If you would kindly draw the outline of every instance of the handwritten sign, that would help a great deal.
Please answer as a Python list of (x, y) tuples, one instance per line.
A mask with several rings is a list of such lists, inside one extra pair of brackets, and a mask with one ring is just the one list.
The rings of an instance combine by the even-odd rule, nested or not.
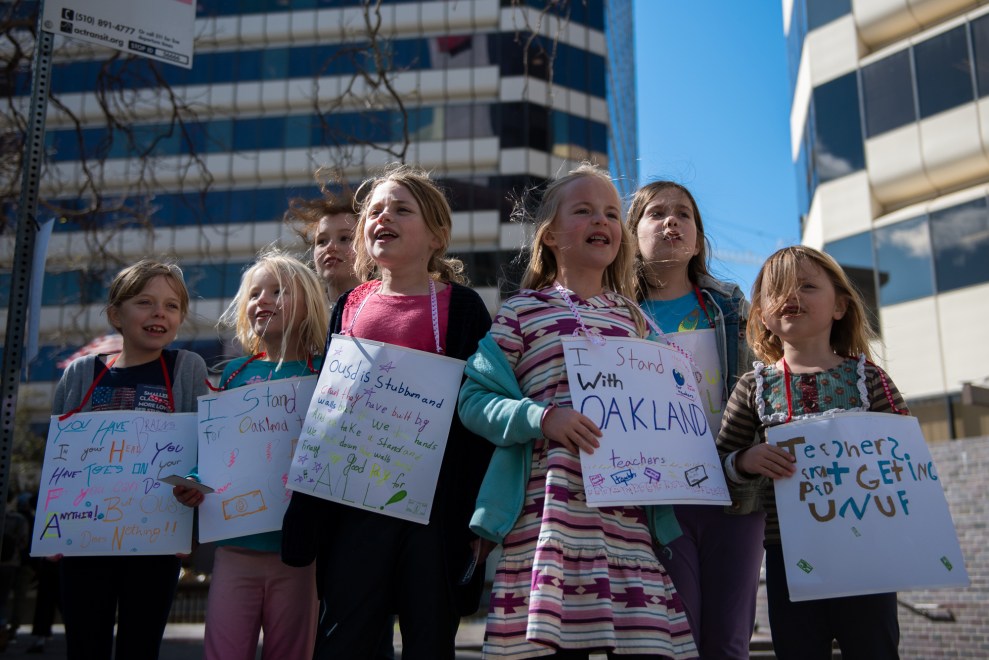
[(427, 524), (465, 365), (463, 361), (383, 343), (334, 335), (329, 353), (325, 359), (289, 474), (289, 489), (382, 514)]
[(291, 460), (304, 422), (304, 416), (316, 386), (316, 376), (262, 382), (199, 398), (199, 476), (202, 482), (213, 487), (216, 492), (206, 496), (200, 507), (199, 538), (202, 542), (231, 538), (280, 529), (290, 496), (286, 487)]
[(717, 345), (716, 333), (712, 328), (672, 333), (667, 333), (667, 337), (692, 356), (696, 366), (702, 375), (702, 379), (698, 384), (698, 392), (699, 404), (705, 411), (712, 437), (716, 437), (720, 427), (725, 405), (725, 388)]
[(128, 411), (78, 413), (63, 421), (52, 416), (47, 442), (31, 551), (32, 556), (133, 555), (161, 555), (191, 552), (193, 510), (178, 503), (167, 486), (158, 481), (159, 477), (190, 470), (196, 462), (196, 416), (192, 413), (174, 414)]
[(939, 477), (916, 418), (882, 413), (850, 412), (831, 417), (802, 420), (768, 429), (767, 441), (789, 451), (797, 458), (794, 478), (774, 480), (789, 590), (792, 601), (898, 591), (902, 589), (968, 586), (969, 579)]
[(608, 338), (604, 345), (596, 346), (582, 338), (563, 338), (564, 352), (574, 409), (589, 417), (602, 430), (601, 445), (591, 456), (581, 451), (581, 461), (588, 506), (634, 505), (666, 503), (729, 504), (730, 499), (720, 462), (698, 394), (697, 384), (685, 359), (673, 349), (659, 343), (636, 339)]

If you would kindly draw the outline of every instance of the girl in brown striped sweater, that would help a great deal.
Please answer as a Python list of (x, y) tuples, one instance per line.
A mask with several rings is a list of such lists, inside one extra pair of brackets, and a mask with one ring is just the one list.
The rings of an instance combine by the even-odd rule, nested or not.
[(762, 361), (740, 379), (729, 400), (717, 442), (737, 512), (766, 510), (766, 556), (769, 615), (775, 653), (780, 660), (831, 658), (832, 640), (837, 639), (845, 658), (896, 659), (899, 636), (895, 593), (791, 602), (787, 587), (772, 479), (792, 478), (795, 460), (787, 451), (766, 443), (766, 428), (791, 421), (846, 410), (907, 413), (901, 396), (885, 372), (870, 361), (869, 343), (874, 336), (866, 320), (863, 301), (839, 265), (828, 255), (803, 245), (781, 249), (766, 261), (753, 286), (752, 305), (747, 328), (748, 344)]

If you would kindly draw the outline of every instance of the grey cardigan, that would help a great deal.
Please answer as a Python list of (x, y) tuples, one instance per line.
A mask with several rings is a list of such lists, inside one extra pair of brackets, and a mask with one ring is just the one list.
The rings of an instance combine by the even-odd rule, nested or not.
[[(206, 384), (207, 370), (205, 362), (200, 355), (179, 348), (177, 352), (174, 368), (172, 388), (176, 412), (196, 412), (198, 405), (197, 397), (209, 392)], [(56, 387), (52, 404), (52, 414), (60, 415), (79, 406), (93, 382), (97, 355), (88, 355), (73, 361), (66, 369)], [(91, 411), (91, 400), (82, 408), (82, 412)]]

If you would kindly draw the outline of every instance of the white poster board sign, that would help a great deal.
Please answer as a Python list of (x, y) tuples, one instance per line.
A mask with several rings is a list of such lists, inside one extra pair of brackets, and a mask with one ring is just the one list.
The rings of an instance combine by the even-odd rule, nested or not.
[(591, 456), (581, 451), (581, 463), (588, 506), (603, 506), (684, 503), (689, 504), (730, 504), (730, 499), (724, 475), (692, 372), (683, 356), (665, 345), (645, 340), (608, 337), (604, 345), (595, 345), (583, 338), (563, 338), (564, 352), (573, 408), (590, 418), (602, 430), (601, 445)]
[(205, 542), (279, 530), (291, 494), (286, 487), (291, 461), (316, 384), (315, 376), (261, 382), (199, 397), (198, 417), (199, 443), (199, 479), (216, 491), (207, 495), (199, 508), (199, 541)]
[(967, 586), (969, 578), (940, 480), (916, 418), (884, 413), (850, 412), (831, 417), (803, 420), (767, 429), (767, 441), (785, 449), (796, 457), (796, 475), (774, 481), (790, 598), (795, 601), (897, 591), (904, 589)]
[(465, 365), (462, 360), (372, 341), (334, 334), (329, 353), (325, 359), (290, 470), (288, 485), (290, 489), (369, 511), (427, 524)]
[(193, 510), (177, 502), (168, 486), (157, 479), (176, 472), (187, 473), (196, 463), (196, 415), (192, 413), (172, 414), (138, 411), (76, 413), (63, 421), (52, 415), (45, 453), (31, 552), (31, 556), (134, 555), (161, 555), (191, 552)]
[(49, 32), (188, 68), (192, 67), (196, 2), (192, 0), (44, 0), (43, 29)]

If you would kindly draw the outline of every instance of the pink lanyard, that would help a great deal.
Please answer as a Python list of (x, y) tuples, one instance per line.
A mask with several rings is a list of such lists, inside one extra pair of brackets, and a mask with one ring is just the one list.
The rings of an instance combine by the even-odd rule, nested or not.
[(579, 337), (581, 330), (587, 339), (591, 341), (595, 346), (602, 346), (606, 343), (606, 339), (602, 336), (600, 330), (596, 328), (588, 328), (584, 322), (577, 307), (565, 289), (558, 281), (554, 281), (554, 286), (569, 307), (580, 328), (574, 330), (573, 337)]
[[(437, 354), (444, 354), (440, 339), (437, 293), (433, 279), (429, 278), (428, 282), (429, 290), (433, 331), (436, 350)], [(375, 294), (377, 290), (369, 294), (362, 301), (354, 314), (348, 327), (344, 334), (346, 335), (353, 336), (353, 329), (359, 315), (371, 297)]]
[[(96, 377), (85, 394), (79, 406), (59, 417), (59, 421), (63, 421), (73, 415), (82, 411), (82, 409), (90, 399), (97, 386), (100, 381), (109, 370), (119, 357), (119, 353), (105, 365), (103, 369)], [(159, 359), (167, 391), (169, 411), (174, 413), (175, 411), (171, 382), (163, 355), (159, 355)]]

